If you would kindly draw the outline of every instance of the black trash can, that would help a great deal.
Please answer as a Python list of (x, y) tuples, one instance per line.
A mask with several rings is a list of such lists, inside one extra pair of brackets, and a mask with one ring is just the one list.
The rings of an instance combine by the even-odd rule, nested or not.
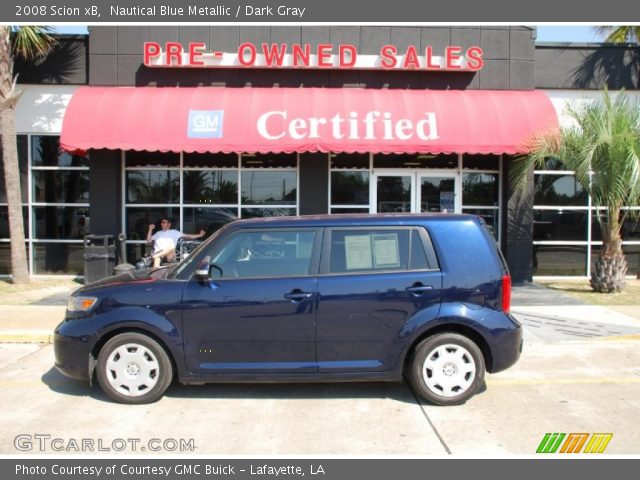
[(112, 275), (115, 262), (115, 246), (113, 240), (113, 235), (86, 235), (84, 238), (84, 250), (83, 254), (84, 264), (84, 284), (90, 284)]

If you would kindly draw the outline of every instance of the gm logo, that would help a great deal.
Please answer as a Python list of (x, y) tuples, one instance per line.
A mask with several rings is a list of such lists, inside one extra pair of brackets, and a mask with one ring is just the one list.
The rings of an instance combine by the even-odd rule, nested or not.
[(223, 138), (223, 122), (224, 110), (189, 110), (189, 117), (187, 135), (188, 138)]

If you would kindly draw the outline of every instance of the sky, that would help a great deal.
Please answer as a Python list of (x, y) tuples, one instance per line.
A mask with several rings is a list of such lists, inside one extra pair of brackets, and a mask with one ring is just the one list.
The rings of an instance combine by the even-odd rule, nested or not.
[[(591, 26), (573, 26), (551, 25), (538, 26), (537, 41), (542, 42), (596, 42), (600, 40), (593, 30)], [(73, 25), (56, 27), (56, 31), (60, 33), (83, 34), (87, 34), (87, 25), (81, 25), (77, 26)]]

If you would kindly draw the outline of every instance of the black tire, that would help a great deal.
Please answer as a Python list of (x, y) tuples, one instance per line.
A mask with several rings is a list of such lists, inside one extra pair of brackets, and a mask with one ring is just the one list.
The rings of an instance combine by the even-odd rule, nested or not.
[[(154, 402), (161, 398), (173, 380), (173, 368), (167, 352), (158, 342), (146, 335), (132, 332), (128, 332), (117, 335), (106, 342), (99, 352), (97, 362), (97, 378), (100, 385), (107, 396), (117, 402), (129, 404), (144, 404)], [(130, 359), (124, 356), (131, 355)]]
[[(420, 342), (414, 350), (407, 367), (406, 377), (417, 395), (423, 399), (434, 404), (444, 406), (462, 404), (481, 389), (484, 383), (485, 367), (484, 357), (478, 346), (467, 337), (456, 333), (440, 333), (427, 338)], [(429, 360), (429, 365), (425, 364)]]

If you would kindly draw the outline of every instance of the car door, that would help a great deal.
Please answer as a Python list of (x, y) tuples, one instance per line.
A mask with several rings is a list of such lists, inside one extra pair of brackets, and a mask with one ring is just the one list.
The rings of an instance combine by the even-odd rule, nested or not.
[(273, 229), (238, 229), (215, 243), (206, 257), (210, 263), (211, 278), (207, 281), (188, 280), (183, 292), (183, 326), (185, 342), (185, 358), (188, 369), (194, 374), (299, 373), (317, 372), (315, 342), (315, 301), (321, 234), (322, 230), (313, 228)]
[(404, 346), (403, 339), (411, 333), (412, 326), (417, 321), (427, 321), (437, 317), (441, 300), (442, 278), (426, 229), (419, 227), (327, 228), (323, 249), (323, 257), (318, 284), (318, 309), (316, 315), (319, 372), (374, 371), (387, 371), (394, 367)]

